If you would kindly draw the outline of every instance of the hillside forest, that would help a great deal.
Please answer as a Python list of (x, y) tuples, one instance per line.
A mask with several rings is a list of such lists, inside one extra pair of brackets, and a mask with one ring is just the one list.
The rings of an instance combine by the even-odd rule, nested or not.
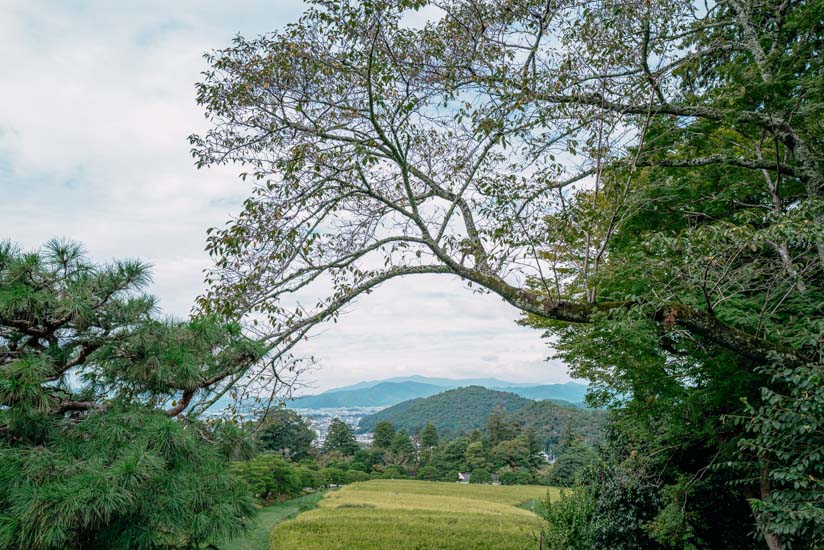
[[(235, 171), (246, 200), (224, 225), (205, 230), (211, 265), (188, 318), (164, 318), (149, 290), (151, 269), (135, 259), (94, 262), (80, 244), (58, 238), (33, 251), (5, 241), (0, 247), (0, 546), (12, 549), (91, 548), (204, 548), (243, 534), (259, 504), (318, 487), (380, 476), (438, 478), (469, 468), (476, 483), (493, 478), (573, 486), (545, 508), (542, 538), (556, 548), (810, 549), (824, 544), (824, 0), (307, 0), (301, 19), (260, 36), (239, 36), (204, 53), (205, 69), (194, 90), (205, 124), (188, 139), (198, 169)], [(461, 280), (470, 291), (490, 295), (511, 306), (573, 378), (589, 381), (588, 404), (607, 418), (600, 438), (563, 430), (556, 464), (538, 463), (539, 430), (511, 406), (519, 397), (499, 397), (482, 427), (435, 417), (412, 435), (409, 417), (439, 395), (408, 404), (393, 423), (375, 423), (376, 443), (369, 449), (358, 446), (349, 427), (338, 421), (320, 450), (305, 448), (310, 435), (291, 417), (297, 440), (284, 447), (272, 425), (313, 360), (298, 348), (390, 280)], [(216, 420), (203, 414), (220, 398), (255, 401), (257, 417), (244, 419), (239, 408)], [(431, 14), (422, 24), (408, 24), (410, 13)]]

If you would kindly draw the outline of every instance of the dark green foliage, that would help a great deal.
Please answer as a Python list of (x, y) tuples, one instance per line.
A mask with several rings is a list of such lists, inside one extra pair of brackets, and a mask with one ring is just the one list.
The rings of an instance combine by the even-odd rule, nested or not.
[(324, 468), (320, 470), (320, 474), (324, 480), (326, 485), (343, 485), (349, 482), (349, 475), (347, 471), (339, 468), (330, 467), (328, 468)]
[(381, 477), (385, 479), (400, 479), (408, 477), (405, 471), (399, 467), (394, 465), (390, 465), (383, 469)]
[(489, 450), (488, 455), (488, 460), (490, 464), (495, 470), (506, 466), (513, 468), (519, 467), (528, 468), (532, 466), (533, 462), (526, 439), (522, 437), (516, 437), (516, 438), (500, 442)]
[(508, 417), (507, 412), (500, 406), (492, 410), (487, 419), (486, 426), (486, 433), (489, 444), (494, 446), (504, 441), (510, 440), (514, 438), (518, 430), (518, 426)]
[(597, 460), (597, 456), (596, 452), (582, 441), (574, 440), (569, 445), (565, 445), (565, 450), (553, 465), (547, 481), (550, 485), (565, 487), (569, 487), (573, 485), (576, 479), (581, 472)]
[[(562, 491), (560, 497), (554, 499), (548, 495), (547, 500), (541, 514), (546, 521), (546, 527), (543, 533), (543, 539), (548, 548), (554, 549), (585, 550), (594, 550), (596, 547), (594, 542), (593, 523), (595, 508), (595, 498), (589, 485), (581, 485), (570, 491)], [(608, 546), (604, 548), (613, 548), (613, 546)]]
[(445, 471), (451, 470), (458, 471), (463, 471), (466, 469), (465, 464), (465, 455), (469, 441), (465, 438), (461, 437), (447, 442), (442, 441), (441, 444), (434, 454), (433, 458), (433, 462), (440, 470)]
[(469, 469), (473, 470), (477, 468), (486, 468), (488, 465), (488, 448), (480, 441), (469, 442), (466, 448), (464, 459), (465, 463)]
[(319, 470), (301, 466), (296, 470), (300, 478), (300, 482), (303, 488), (319, 488), (325, 485), (325, 479)]
[(311, 455), (313, 450), (312, 445), (316, 434), (302, 417), (293, 411), (283, 408), (278, 408), (268, 413), (263, 426), (259, 428), (258, 437), (260, 447), (265, 450), (277, 451), (290, 460), (298, 461)]
[(200, 438), (196, 426), (174, 421), (161, 412), (114, 408), (98, 413), (79, 423), (55, 423), (37, 447), (0, 445), (0, 502), (3, 510), (0, 546), (12, 549), (91, 547), (108, 548), (153, 548), (157, 546), (216, 541), (236, 534), (255, 510), (243, 487), (230, 473), (223, 458)]
[(254, 495), (265, 500), (278, 500), (295, 496), (301, 493), (304, 486), (304, 481), (308, 481), (308, 477), (302, 477), (300, 472), (294, 465), (275, 453), (261, 453), (248, 461), (232, 463), (232, 472), (245, 481)]
[(154, 320), (155, 299), (141, 292), (151, 277), (147, 266), (132, 260), (100, 266), (89, 262), (78, 245), (54, 241), (36, 253), (23, 253), (8, 244), (0, 245), (0, 546), (11, 549), (80, 548), (145, 548), (186, 546), (217, 542), (240, 532), (254, 508), (241, 482), (229, 473), (227, 458), (252, 452), (241, 429), (229, 424), (208, 425), (178, 416), (198, 396), (228, 375), (241, 373), (261, 355), (260, 347), (243, 337), (238, 326), (215, 318), (198, 318), (185, 322)]
[(556, 455), (563, 454), (562, 436), (565, 430), (570, 429), (591, 446), (598, 444), (602, 439), (604, 427), (607, 421), (607, 413), (601, 410), (593, 409), (576, 409), (560, 406), (550, 401), (540, 401), (530, 404), (512, 415), (515, 422), (521, 426), (524, 431), (533, 430), (535, 441), (543, 450), (550, 451)]
[(781, 536), (787, 547), (800, 548), (812, 543), (813, 547), (824, 545), (824, 367), (809, 365), (790, 369), (780, 364), (763, 370), (772, 377), (772, 388), (762, 388), (760, 404), (747, 406), (742, 417), (735, 419), (745, 425), (747, 432), (739, 443), (741, 455), (745, 459), (761, 461), (759, 479), (749, 482), (766, 483), (771, 487), (768, 495), (752, 494), (752, 506), (766, 529)]
[(390, 450), (397, 455), (404, 457), (406, 461), (414, 460), (415, 458), (416, 450), (409, 434), (405, 429), (399, 429), (394, 436), (391, 445)]
[(416, 477), (417, 479), (429, 481), (437, 481), (441, 479), (441, 475), (439, 471), (436, 467), (429, 465), (421, 467), (417, 472)]
[(514, 471), (510, 470), (505, 470), (507, 471), (499, 472), (499, 480), (502, 485), (514, 485), (518, 484), (518, 476)]
[(365, 471), (369, 472), (373, 471), (375, 466), (383, 464), (384, 456), (384, 452), (382, 449), (372, 448), (366, 449), (358, 449), (352, 457), (353, 463), (363, 464), (365, 467)]
[[(385, 446), (385, 435), (377, 436), (378, 428), (388, 431), (389, 425), (405, 428), (410, 431), (421, 429), (422, 438), (427, 425), (431, 424), (437, 436), (449, 438), (485, 427), (488, 434), (491, 422), (494, 434), (490, 437), (495, 443), (513, 438), (516, 433), (531, 429), (534, 437), (531, 443), (533, 457), (538, 451), (546, 449), (558, 455), (563, 452), (560, 444), (561, 434), (565, 426), (570, 426), (590, 444), (598, 443), (607, 416), (603, 411), (562, 406), (550, 401), (533, 402), (508, 393), (498, 392), (477, 387), (467, 387), (442, 393), (428, 398), (406, 402), (363, 418), (358, 426), (362, 430), (375, 430), (375, 446)], [(428, 447), (421, 441), (422, 450)]]
[(423, 428), (420, 433), (420, 437), (419, 437), (421, 448), (430, 448), (434, 447), (438, 445), (438, 435), (436, 427), (431, 423), (428, 422)]
[(228, 459), (232, 461), (249, 460), (261, 451), (252, 426), (248, 423), (242, 424), (230, 419), (213, 419), (208, 422), (211, 429), (210, 437), (215, 444), (219, 452)]
[(353, 431), (349, 425), (337, 418), (331, 420), (326, 439), (323, 445), (323, 450), (325, 453), (338, 452), (345, 456), (351, 456), (358, 451), (359, 447), (354, 437)]
[(380, 421), (375, 424), (374, 431), (373, 446), (382, 449), (388, 449), (391, 447), (393, 439), (395, 435), (395, 429), (392, 423), (388, 421)]
[(470, 482), (477, 484), (482, 484), (491, 483), (492, 479), (491, 475), (489, 471), (483, 468), (477, 468), (471, 471)]
[(349, 470), (347, 477), (347, 482), (350, 483), (364, 482), (370, 480), (371, 476), (367, 473), (363, 471), (357, 470)]

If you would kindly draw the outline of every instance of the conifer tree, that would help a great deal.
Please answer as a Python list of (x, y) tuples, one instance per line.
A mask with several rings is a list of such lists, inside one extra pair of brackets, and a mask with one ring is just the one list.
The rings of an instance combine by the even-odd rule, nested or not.
[(376, 424), (374, 433), (373, 446), (377, 448), (386, 449), (390, 449), (395, 433), (394, 425), (388, 421), (381, 421)]
[(436, 427), (431, 423), (427, 423), (422, 430), (420, 436), (420, 445), (424, 448), (430, 449), (438, 445), (438, 435)]
[(345, 456), (352, 456), (359, 448), (354, 436), (353, 431), (349, 425), (337, 418), (335, 418), (331, 421), (323, 447), (324, 453), (339, 452)]
[(150, 280), (149, 267), (131, 259), (101, 266), (90, 263), (78, 244), (53, 241), (37, 252), (25, 253), (8, 243), (0, 243), (0, 548), (19, 549), (191, 547), (227, 538), (240, 532), (254, 509), (243, 485), (229, 473), (220, 446), (211, 444), (207, 425), (181, 416), (198, 392), (203, 392), (227, 375), (240, 372), (259, 356), (259, 347), (242, 336), (238, 326), (211, 317), (182, 322), (155, 320), (156, 299), (142, 292)]

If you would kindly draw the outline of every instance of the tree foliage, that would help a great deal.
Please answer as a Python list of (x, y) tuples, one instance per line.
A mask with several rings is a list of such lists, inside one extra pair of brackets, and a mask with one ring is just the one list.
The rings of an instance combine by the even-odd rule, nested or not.
[[(819, 540), (812, 526), (817, 478), (801, 450), (819, 443), (802, 419), (808, 397), (789, 393), (786, 380), (816, 381), (824, 332), (824, 215), (822, 42), (822, 0), (616, 2), (538, 1), (449, 0), (433, 2), (442, 15), (419, 29), (403, 24), (405, 11), (430, 2), (324, 0), (311, 3), (299, 23), (254, 40), (241, 39), (207, 57), (211, 66), (197, 92), (213, 128), (191, 140), (199, 166), (238, 162), (255, 187), (240, 216), (210, 236), (209, 250), (217, 259), (203, 309), (223, 314), (259, 313), (268, 319), (277, 353), (285, 353), (315, 325), (338, 317), (343, 306), (392, 278), (422, 274), (451, 274), (498, 296), (529, 315), (525, 322), (546, 329), (575, 375), (594, 382), (593, 402), (614, 406), (613, 425), (624, 440), (610, 458), (618, 468), (630, 457), (655, 479), (637, 480), (652, 495), (636, 513), (659, 543), (721, 545), (757, 532), (770, 548), (811, 546)], [(310, 290), (320, 298), (312, 310), (291, 307), (293, 294)], [(732, 518), (752, 504), (751, 521), (719, 522), (711, 514)], [(712, 510), (693, 495), (711, 487), (717, 497)], [(619, 511), (624, 500), (602, 500)]]
[(345, 456), (352, 456), (359, 448), (354, 436), (352, 429), (348, 424), (338, 418), (334, 418), (331, 422), (328, 429), (327, 436), (323, 444), (323, 449), (325, 453), (338, 452)]
[(262, 449), (277, 451), (290, 460), (298, 461), (311, 455), (313, 450), (312, 444), (316, 436), (314, 431), (300, 415), (286, 408), (279, 408), (274, 411), (270, 411), (263, 421), (263, 426), (259, 427), (257, 438)]
[(392, 445), (395, 434), (395, 429), (393, 424), (388, 421), (378, 421), (374, 427), (374, 431), (373, 446), (382, 449), (389, 449)]
[(199, 391), (204, 393), (225, 376), (243, 371), (261, 354), (257, 346), (242, 335), (237, 325), (214, 318), (198, 318), (185, 322), (161, 321), (154, 318), (155, 300), (141, 291), (151, 278), (147, 266), (135, 261), (122, 261), (107, 265), (92, 265), (77, 244), (52, 241), (38, 252), (24, 253), (7, 243), (0, 246), (0, 546), (7, 548), (147, 548), (195, 545), (224, 539), (240, 532), (254, 509), (241, 484), (229, 474), (223, 445), (210, 443), (227, 434), (226, 430), (179, 417)]

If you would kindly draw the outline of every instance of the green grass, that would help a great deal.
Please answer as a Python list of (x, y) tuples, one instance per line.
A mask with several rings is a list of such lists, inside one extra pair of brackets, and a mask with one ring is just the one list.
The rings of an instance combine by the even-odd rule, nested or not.
[(246, 536), (238, 538), (220, 545), (221, 550), (267, 550), (269, 534), (275, 525), (304, 511), (314, 508), (323, 497), (325, 490), (314, 493), (264, 507), (259, 512)]
[(352, 484), (327, 495), (314, 510), (302, 514), (293, 520), (282, 522), (273, 529), (270, 538), (272, 550), (303, 549), (470, 549), (474, 548), (521, 549), (536, 547), (542, 521), (529, 510), (518, 506), (531, 501), (543, 500), (549, 490), (557, 496), (557, 489), (537, 486), (500, 486), (397, 480), (374, 480), (369, 482)]

